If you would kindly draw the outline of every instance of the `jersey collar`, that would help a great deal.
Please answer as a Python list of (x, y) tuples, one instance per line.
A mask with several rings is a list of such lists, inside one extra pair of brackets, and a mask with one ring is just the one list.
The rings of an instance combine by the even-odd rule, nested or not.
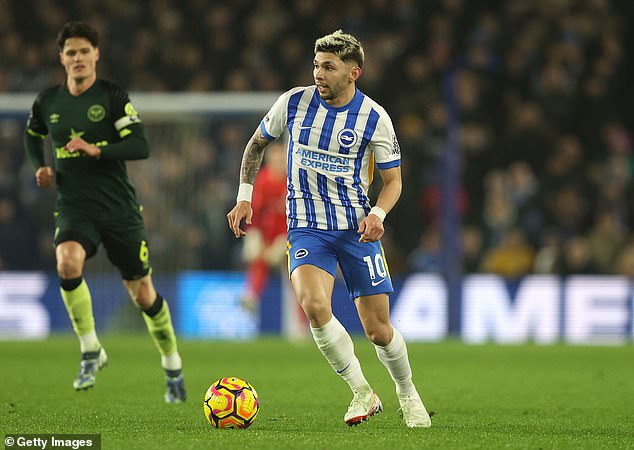
[(335, 111), (337, 112), (346, 110), (355, 107), (360, 104), (363, 100), (364, 94), (357, 88), (355, 88), (355, 94), (353, 98), (350, 102), (345, 105), (339, 107), (335, 107), (330, 105), (321, 98), (317, 92), (316, 86), (315, 88), (315, 92), (319, 100), (321, 105), (328, 110)]

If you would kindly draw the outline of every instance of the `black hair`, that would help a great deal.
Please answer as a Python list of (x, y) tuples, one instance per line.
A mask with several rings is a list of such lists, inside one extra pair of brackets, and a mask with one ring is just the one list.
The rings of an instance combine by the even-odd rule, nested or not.
[(72, 38), (83, 38), (89, 41), (93, 47), (99, 47), (99, 36), (97, 30), (84, 22), (76, 21), (70, 21), (65, 24), (59, 33), (57, 39), (57, 44), (60, 52), (62, 51), (67, 39)]

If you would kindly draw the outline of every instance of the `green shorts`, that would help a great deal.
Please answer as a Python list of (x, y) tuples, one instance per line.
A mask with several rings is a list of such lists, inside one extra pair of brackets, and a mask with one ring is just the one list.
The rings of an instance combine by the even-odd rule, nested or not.
[(79, 211), (64, 209), (55, 212), (55, 230), (54, 241), (56, 246), (63, 242), (76, 241), (80, 243), (86, 251), (87, 259), (95, 255), (100, 244), (102, 243), (112, 264), (119, 270), (123, 279), (128, 280), (135, 280), (141, 278), (150, 273), (149, 252), (143, 220), (140, 213), (135, 212), (127, 216), (111, 220), (96, 220)]

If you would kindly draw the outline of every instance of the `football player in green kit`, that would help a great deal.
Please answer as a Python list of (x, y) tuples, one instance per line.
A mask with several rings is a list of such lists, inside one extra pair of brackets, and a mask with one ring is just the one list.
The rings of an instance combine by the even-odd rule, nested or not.
[[(61, 295), (79, 340), (82, 356), (79, 374), (72, 385), (78, 390), (93, 387), (98, 370), (105, 366), (108, 358), (96, 335), (90, 291), (83, 277), (84, 262), (96, 253), (102, 243), (109, 259), (118, 269), (133, 302), (139, 306), (151, 336), (161, 355), (161, 364), (167, 376), (166, 403), (184, 402), (186, 396), (181, 360), (167, 302), (156, 291), (153, 285), (144, 225), (134, 189), (127, 175), (126, 160), (148, 159), (149, 148), (140, 119), (127, 94), (114, 84), (97, 78), (96, 67), (100, 55), (98, 32), (84, 22), (66, 23), (57, 38), (60, 60), (66, 72), (66, 83), (40, 92), (33, 105), (25, 133), (25, 147), (28, 158), (35, 171), (36, 184), (41, 187), (57, 186), (54, 240)], [(46, 165), (44, 155), (44, 138), (51, 136), (54, 153), (54, 168)]]

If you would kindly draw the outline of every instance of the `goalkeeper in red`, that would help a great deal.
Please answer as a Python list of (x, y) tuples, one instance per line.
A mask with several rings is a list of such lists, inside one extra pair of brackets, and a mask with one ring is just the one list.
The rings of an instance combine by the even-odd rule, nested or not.
[[(113, 83), (97, 78), (96, 67), (100, 55), (98, 32), (83, 22), (66, 23), (57, 38), (60, 61), (66, 71), (66, 83), (40, 92), (33, 104), (24, 139), (27, 157), (34, 169), (36, 182), (39, 187), (56, 187), (55, 233), (56, 259), (62, 298), (80, 342), (81, 357), (80, 372), (72, 384), (77, 391), (94, 386), (97, 372), (106, 365), (108, 358), (96, 334), (90, 291), (83, 277), (84, 262), (95, 254), (100, 244), (105, 248), (108, 258), (120, 272), (125, 286), (133, 302), (140, 307), (149, 332), (161, 355), (161, 364), (167, 376), (165, 402), (172, 403), (184, 401), (186, 396), (181, 360), (167, 302), (154, 288), (144, 225), (135, 191), (127, 175), (126, 160), (146, 159), (149, 155), (149, 148), (139, 116), (126, 93)], [(47, 135), (51, 136), (53, 151), (54, 167), (46, 166), (44, 154), (44, 141)]]

